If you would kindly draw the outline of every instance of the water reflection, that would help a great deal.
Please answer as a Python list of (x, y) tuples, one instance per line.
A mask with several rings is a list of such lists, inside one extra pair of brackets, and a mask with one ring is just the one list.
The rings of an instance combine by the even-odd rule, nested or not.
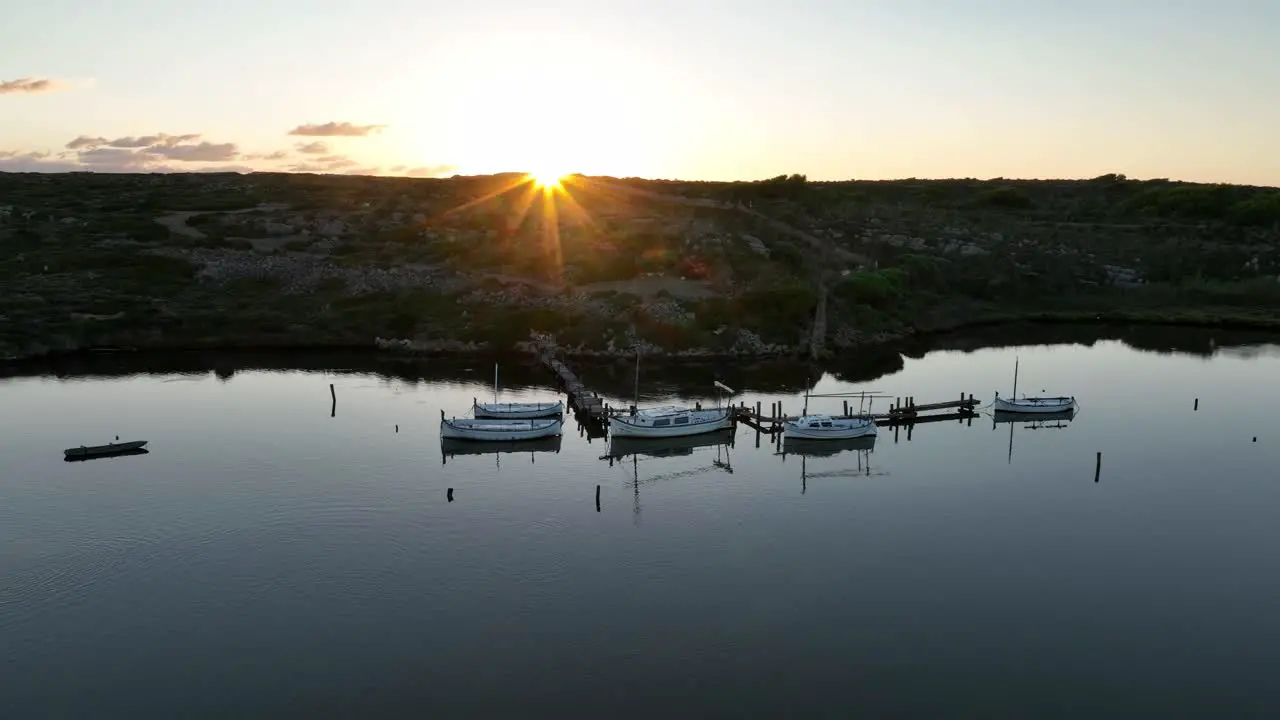
[(686, 456), (693, 454), (695, 449), (720, 445), (731, 447), (735, 440), (736, 428), (728, 428), (720, 431), (685, 437), (658, 438), (612, 437), (609, 441), (609, 450), (605, 458), (611, 461), (625, 458), (629, 456), (645, 456), (655, 458)]
[(450, 459), (455, 459), (461, 456), (494, 455), (495, 465), (500, 466), (499, 457), (504, 454), (528, 454), (530, 463), (536, 462), (536, 453), (559, 453), (562, 445), (562, 435), (531, 440), (504, 442), (472, 441), (449, 438), (441, 438), (442, 465)]
[(1032, 415), (1014, 412), (996, 411), (992, 413), (993, 425), (993, 431), (1000, 424), (1009, 424), (1009, 437), (1007, 453), (1007, 464), (1011, 464), (1014, 444), (1014, 428), (1020, 426), (1024, 429), (1033, 430), (1045, 429), (1060, 430), (1064, 429), (1074, 420), (1078, 413), (1078, 408), (1072, 407), (1071, 409), (1056, 413), (1036, 414)]
[[(877, 436), (871, 436), (842, 440), (828, 440), (784, 439), (778, 454), (785, 463), (787, 454), (800, 456), (801, 480), (801, 494), (806, 494), (809, 479), (872, 477), (871, 455), (874, 451)], [(831, 467), (824, 461), (819, 464), (829, 468), (812, 473), (808, 472), (808, 463), (811, 458), (832, 458), (846, 453), (853, 453), (857, 461), (851, 464), (846, 460), (838, 463), (836, 467)], [(883, 472), (876, 472), (875, 475), (888, 475)]]

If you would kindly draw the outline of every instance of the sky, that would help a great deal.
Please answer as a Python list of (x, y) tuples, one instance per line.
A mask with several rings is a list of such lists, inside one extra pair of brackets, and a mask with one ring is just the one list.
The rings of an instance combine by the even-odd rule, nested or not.
[(168, 0), (0, 0), (6, 31), (0, 46), (0, 170), (285, 170), (436, 176), (514, 171), (713, 180), (757, 179), (795, 172), (820, 180), (967, 177), (1078, 178), (1106, 174), (1280, 186), (1280, 0), (546, 0), (535, 5), (521, 0), (235, 0), (175, 2)]

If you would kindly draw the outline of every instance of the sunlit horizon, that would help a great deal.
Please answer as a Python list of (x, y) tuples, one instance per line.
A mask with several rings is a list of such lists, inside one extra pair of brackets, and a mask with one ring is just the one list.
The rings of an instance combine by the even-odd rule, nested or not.
[(174, 6), (124, 1), (69, 9), (59, 2), (18, 4), (5, 15), (11, 27), (57, 27), (58, 33), (11, 33), (0, 73), (0, 111), (5, 118), (0, 170), (129, 172), (262, 171), (429, 177), (523, 172), (712, 181), (750, 180), (799, 173), (820, 181), (967, 178), (1085, 179), (1111, 173), (1197, 182), (1280, 185), (1280, 101), (1271, 90), (1280, 86), (1280, 4), (1255, 0), (1126, 3), (972, 0), (941, 6), (919, 0), (764, 0), (748, 8), (722, 0), (625, 4), (567, 0), (552, 13), (508, 0), (473, 6), (427, 0), (375, 0), (359, 7), (277, 2), (267, 8), (241, 0)]

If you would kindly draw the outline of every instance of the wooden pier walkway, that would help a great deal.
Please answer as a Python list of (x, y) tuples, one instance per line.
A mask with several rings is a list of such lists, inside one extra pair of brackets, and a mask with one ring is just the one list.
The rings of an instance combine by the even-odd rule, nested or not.
[(588, 388), (574, 372), (562, 361), (548, 354), (542, 356), (542, 362), (556, 377), (568, 396), (570, 406), (574, 409), (579, 420), (603, 426), (613, 410), (601, 400), (598, 394)]
[[(914, 397), (896, 398), (886, 413), (874, 413), (869, 415), (881, 427), (911, 426), (915, 424), (972, 419), (977, 413), (977, 402), (972, 394), (961, 393), (958, 400), (923, 404), (917, 404)], [(542, 364), (553, 373), (568, 396), (570, 405), (579, 420), (587, 424), (603, 428), (611, 415), (625, 411), (608, 405), (578, 377), (565, 362), (545, 353), (541, 358)], [(769, 434), (781, 433), (784, 423), (800, 416), (784, 414), (781, 402), (772, 403), (767, 409), (758, 401), (753, 408), (742, 402), (730, 408), (736, 420), (762, 433)], [(841, 414), (831, 413), (836, 417), (857, 417), (846, 400)]]
[[(977, 402), (972, 394), (961, 393), (958, 400), (923, 404), (916, 404), (914, 397), (896, 398), (887, 413), (873, 413), (862, 416), (873, 418), (879, 427), (887, 427), (969, 419), (977, 415)], [(758, 401), (753, 409), (744, 403), (734, 407), (735, 419), (760, 432), (771, 434), (781, 432), (784, 422), (799, 419), (798, 415), (784, 414), (781, 402), (772, 403), (770, 408), (763, 408)], [(832, 417), (843, 418), (857, 417), (858, 413), (852, 412), (849, 403), (845, 401), (842, 413), (834, 413)]]

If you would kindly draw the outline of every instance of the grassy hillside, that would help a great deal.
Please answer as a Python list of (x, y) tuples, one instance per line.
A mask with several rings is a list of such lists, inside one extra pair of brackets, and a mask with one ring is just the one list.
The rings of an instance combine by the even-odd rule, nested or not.
[(1280, 189), (1127, 180), (1115, 175), (1084, 181), (969, 180), (817, 183), (796, 175), (749, 183), (705, 183), (574, 177), (553, 195), (534, 188), (519, 175), (425, 179), (298, 175), (76, 175), (0, 174), (0, 357), (21, 357), (102, 345), (145, 347), (383, 346), (446, 351), (521, 349), (533, 337), (579, 352), (622, 352), (638, 343), (683, 353), (824, 354), (920, 332), (1005, 319), (1122, 319), (1280, 328)]

